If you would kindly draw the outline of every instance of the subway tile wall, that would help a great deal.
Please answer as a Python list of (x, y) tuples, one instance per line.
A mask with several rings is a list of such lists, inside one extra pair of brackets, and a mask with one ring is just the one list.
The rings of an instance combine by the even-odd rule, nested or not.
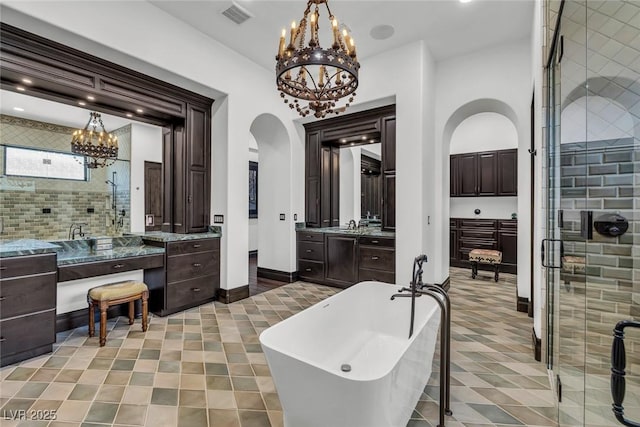
[[(128, 232), (130, 228), (130, 161), (131, 127), (127, 126), (111, 132), (118, 136), (119, 144), (119, 160), (112, 166), (90, 170), (90, 180), (84, 182), (54, 179), (8, 176), (4, 176), (4, 146), (9, 145), (57, 151), (70, 152), (70, 136), (74, 129), (64, 126), (5, 115), (0, 115), (0, 218), (2, 219), (0, 239), (7, 240), (23, 238), (33, 238), (47, 240), (59, 240), (68, 239), (71, 223), (84, 223), (83, 230), (92, 236)], [(106, 181), (114, 178), (114, 171), (117, 185), (116, 198), (116, 211), (126, 210), (122, 227), (113, 228), (113, 219), (116, 212), (112, 208), (112, 188)], [(43, 213), (43, 209), (51, 209), (50, 213)], [(87, 213), (89, 208), (93, 209), (94, 213)]]

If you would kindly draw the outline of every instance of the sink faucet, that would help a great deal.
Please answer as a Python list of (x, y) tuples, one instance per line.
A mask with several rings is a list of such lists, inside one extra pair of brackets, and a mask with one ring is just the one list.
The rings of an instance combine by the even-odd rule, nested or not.
[(75, 240), (76, 235), (76, 231), (78, 233), (77, 235), (81, 238), (85, 236), (85, 234), (82, 229), (82, 226), (86, 226), (88, 224), (84, 223), (72, 223), (69, 230), (69, 239), (74, 240)]
[(423, 254), (414, 259), (412, 280), (409, 288), (402, 287), (399, 292), (407, 291), (412, 293), (408, 294), (397, 293), (391, 296), (391, 300), (393, 300), (397, 297), (411, 297), (411, 309), (410, 322), (409, 339), (412, 336), (414, 327), (415, 311), (415, 298), (422, 296), (421, 290), (424, 286), (422, 281), (423, 269), (422, 267), (423, 263), (427, 261), (427, 256)]
[(357, 227), (356, 223), (354, 219), (353, 219), (349, 221), (348, 225), (348, 229), (351, 230), (351, 229), (355, 230)]

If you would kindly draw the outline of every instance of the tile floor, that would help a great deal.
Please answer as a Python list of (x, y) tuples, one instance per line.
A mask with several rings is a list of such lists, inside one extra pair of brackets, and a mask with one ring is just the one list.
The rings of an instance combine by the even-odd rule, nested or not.
[[(98, 348), (98, 338), (87, 338), (86, 327), (59, 334), (54, 353), (0, 369), (0, 426), (17, 426), (173, 426), (282, 427), (281, 407), (257, 337), (262, 330), (337, 292), (334, 288), (298, 282), (228, 305), (214, 303), (164, 318), (152, 317), (148, 332), (141, 333), (139, 321), (129, 327), (125, 318), (110, 320), (106, 347)], [(448, 417), (447, 426), (554, 426), (555, 410), (544, 365), (533, 360), (530, 342), (531, 319), (515, 310), (515, 276), (502, 274), (499, 282), (495, 284), (490, 273), (482, 274), (475, 280), (470, 279), (468, 270), (452, 269), (450, 292), (453, 310), (452, 335), (452, 417)], [(407, 427), (435, 427), (438, 413), (437, 365)], [(54, 421), (38, 419), (54, 415)], [(15, 419), (25, 416), (29, 421)]]

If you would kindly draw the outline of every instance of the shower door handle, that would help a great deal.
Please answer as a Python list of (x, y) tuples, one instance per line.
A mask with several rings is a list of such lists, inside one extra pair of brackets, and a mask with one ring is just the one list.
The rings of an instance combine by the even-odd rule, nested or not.
[(614, 339), (612, 344), (611, 357), (611, 391), (613, 402), (613, 411), (617, 420), (623, 425), (630, 427), (640, 427), (640, 423), (628, 420), (624, 418), (624, 412), (623, 403), (625, 395), (625, 385), (626, 352), (624, 342), (624, 328), (629, 327), (640, 328), (640, 322), (631, 320), (624, 320), (617, 323), (614, 329)]
[[(541, 260), (542, 266), (546, 268), (559, 269), (563, 268), (564, 248), (563, 241), (558, 239), (543, 239), (541, 246)], [(546, 242), (553, 244), (559, 244), (559, 250), (560, 256), (559, 265), (555, 265), (553, 258), (549, 264), (545, 264)]]

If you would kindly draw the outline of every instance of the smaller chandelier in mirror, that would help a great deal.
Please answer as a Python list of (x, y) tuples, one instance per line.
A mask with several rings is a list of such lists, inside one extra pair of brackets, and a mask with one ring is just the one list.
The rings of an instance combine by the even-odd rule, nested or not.
[[(323, 118), (330, 114), (337, 114), (344, 111), (353, 101), (358, 84), (358, 72), (360, 65), (357, 60), (355, 42), (346, 28), (340, 29), (338, 21), (329, 8), (327, 0), (309, 0), (303, 16), (298, 25), (294, 20), (291, 27), (289, 42), (286, 46), (286, 31), (283, 29), (276, 58), (276, 76), (277, 86), (281, 96), (291, 109), (295, 109), (303, 118), (312, 112), (316, 118)], [(328, 33), (332, 43), (326, 48), (322, 48), (320, 42), (320, 12), (319, 7), (322, 3), (326, 6), (328, 17)], [(300, 101), (309, 103), (301, 106)], [(291, 102), (286, 96), (293, 98)]]
[(100, 113), (95, 112), (91, 112), (89, 120), (84, 128), (73, 132), (71, 144), (73, 153), (85, 156), (85, 160), (87, 167), (93, 169), (110, 166), (114, 163), (118, 155), (118, 146), (117, 137), (107, 132), (102, 121)]

